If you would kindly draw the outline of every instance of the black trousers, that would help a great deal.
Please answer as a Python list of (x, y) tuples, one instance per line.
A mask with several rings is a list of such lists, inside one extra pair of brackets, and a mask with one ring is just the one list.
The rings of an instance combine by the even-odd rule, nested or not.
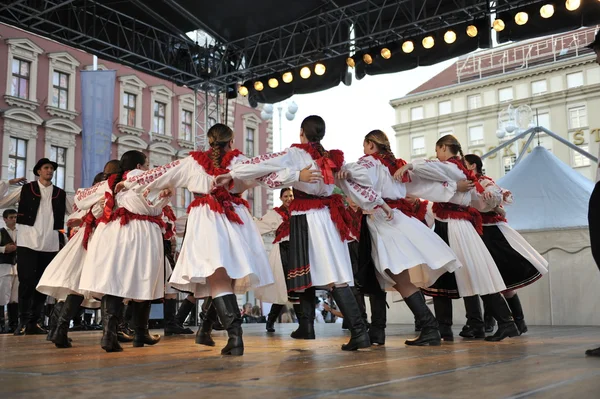
[(590, 232), (591, 249), (593, 257), (599, 269), (600, 269), (600, 183), (597, 182), (590, 198), (588, 212), (589, 234)]
[(36, 324), (46, 299), (46, 295), (37, 291), (36, 288), (46, 268), (58, 252), (43, 252), (37, 251), (24, 247), (17, 247), (17, 259), (18, 257), (17, 269), (19, 284), (18, 296), (19, 300), (19, 316), (21, 325), (23, 326)]

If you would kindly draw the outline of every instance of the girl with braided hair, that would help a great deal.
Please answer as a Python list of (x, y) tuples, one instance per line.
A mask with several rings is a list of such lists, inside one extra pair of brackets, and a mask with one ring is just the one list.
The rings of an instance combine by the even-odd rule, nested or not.
[(474, 172), (466, 168), (461, 145), (453, 135), (445, 135), (436, 142), (436, 154), (439, 161), (425, 160), (415, 160), (399, 169), (394, 176), (400, 181), (410, 169), (409, 177), (447, 182), (469, 180), (473, 186), (467, 193), (459, 192), (446, 201), (437, 201), (433, 207), (435, 218), (435, 232), (450, 246), (463, 266), (454, 273), (445, 273), (431, 287), (421, 289), (426, 294), (434, 297), (434, 307), (443, 340), (453, 341), (452, 322), (452, 299), (463, 297), (467, 313), (467, 324), (472, 328), (459, 334), (466, 338), (482, 338), (486, 337), (478, 294), (491, 311), (499, 326), (498, 331), (492, 336), (485, 338), (487, 341), (497, 341), (520, 335), (508, 306), (500, 292), (506, 291), (506, 286), (495, 262), (481, 238), (483, 233), (481, 216), (479, 210), (499, 205), (502, 200), (502, 192), (498, 190), (484, 190)]
[(251, 289), (273, 284), (273, 277), (261, 236), (248, 210), (248, 203), (240, 196), (245, 190), (260, 183), (269, 187), (278, 187), (298, 179), (299, 173), (268, 174), (251, 181), (235, 180), (232, 185), (213, 189), (214, 177), (227, 173), (232, 166), (246, 159), (240, 151), (234, 149), (233, 131), (225, 124), (214, 124), (207, 133), (210, 149), (204, 152), (195, 150), (188, 157), (154, 169), (140, 175), (128, 176), (118, 187), (141, 193), (150, 201), (158, 195), (159, 200), (161, 191), (184, 187), (194, 194), (194, 199), (188, 208), (188, 217), (185, 237), (169, 283), (173, 288), (186, 292), (192, 292), (196, 298), (212, 298), (212, 304), (196, 337), (196, 343), (211, 346), (216, 345), (211, 336), (213, 322), (218, 318), (228, 333), (229, 339), (221, 353), (225, 355), (242, 355), (244, 351), (242, 336), (242, 321), (235, 293), (244, 293)]
[[(354, 284), (351, 262), (346, 242), (351, 240), (348, 216), (341, 196), (333, 194), (335, 183), (334, 173), (340, 171), (344, 163), (343, 153), (338, 150), (325, 150), (321, 143), (325, 135), (325, 122), (321, 117), (314, 115), (303, 119), (300, 131), (300, 142), (281, 152), (259, 156), (235, 165), (229, 173), (218, 177), (214, 183), (224, 186), (237, 179), (251, 179), (287, 168), (299, 172), (307, 165), (322, 176), (315, 176), (307, 183), (296, 180), (292, 185), (294, 189), (294, 200), (290, 207), (290, 253), (286, 275), (289, 292), (294, 292), (301, 298), (298, 310), (299, 327), (291, 336), (297, 339), (315, 339), (314, 325), (316, 301), (315, 287), (324, 287), (330, 289), (336, 302), (349, 322), (351, 340), (342, 346), (342, 350), (355, 350), (371, 346), (369, 336), (357, 302), (349, 286)], [(380, 204), (391, 218), (392, 211), (371, 188), (355, 184), (347, 189), (356, 191), (361, 208), (371, 210)]]

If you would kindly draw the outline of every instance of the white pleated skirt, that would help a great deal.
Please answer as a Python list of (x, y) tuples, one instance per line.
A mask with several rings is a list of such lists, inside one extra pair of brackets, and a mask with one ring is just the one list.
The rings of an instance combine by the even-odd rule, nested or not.
[(84, 296), (84, 301), (81, 306), (92, 308), (100, 308), (100, 302), (94, 299), (89, 291), (80, 290), (80, 280), (87, 252), (83, 246), (84, 232), (85, 228), (83, 225), (58, 253), (47, 267), (42, 276), (36, 288), (38, 291), (54, 298), (58, 301), (64, 301), (69, 294)]
[(237, 294), (242, 294), (258, 287), (274, 284), (274, 279), (265, 248), (259, 231), (246, 207), (242, 205), (234, 205), (237, 214), (244, 224), (231, 223), (225, 215), (212, 211), (207, 205), (201, 205), (190, 210), (184, 241), (169, 283), (175, 288), (182, 291), (191, 292), (195, 297), (200, 298), (210, 296), (210, 288), (207, 278), (214, 274), (217, 269), (224, 268), (230, 278), (234, 280), (233, 291)]
[(111, 295), (133, 300), (151, 300), (163, 298), (165, 287), (165, 264), (162, 234), (160, 227), (156, 224), (148, 221), (132, 220), (126, 225), (120, 226), (120, 219), (107, 224), (103, 223), (99, 224), (88, 244), (88, 253), (85, 259), (79, 289), (90, 292), (94, 297), (100, 297), (104, 295)]
[(531, 263), (542, 275), (548, 274), (548, 263), (545, 258), (541, 255), (515, 230), (506, 223), (502, 222), (496, 224), (512, 248)]
[(394, 218), (390, 221), (386, 220), (385, 212), (378, 210), (368, 217), (367, 221), (372, 243), (372, 257), (378, 272), (378, 279), (383, 289), (392, 291), (395, 283), (387, 273), (388, 269), (391, 274), (396, 275), (408, 269), (411, 281), (416, 286), (422, 288), (431, 286), (444, 272), (453, 272), (462, 266), (452, 250), (441, 238), (424, 224), (415, 218), (406, 215), (398, 210), (394, 209)]
[(288, 301), (287, 288), (285, 276), (281, 259), (280, 247), (279, 243), (273, 244), (273, 246), (268, 257), (274, 279), (274, 284), (263, 286), (258, 288), (254, 291), (255, 297), (264, 302), (275, 304), (286, 304)]

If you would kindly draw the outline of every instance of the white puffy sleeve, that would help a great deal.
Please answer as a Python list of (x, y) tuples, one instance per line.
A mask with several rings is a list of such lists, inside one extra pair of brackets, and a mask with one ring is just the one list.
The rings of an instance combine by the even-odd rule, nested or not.
[(408, 196), (426, 199), (435, 202), (449, 202), (452, 197), (457, 193), (457, 183), (454, 181), (444, 181), (432, 180), (423, 178), (416, 174), (411, 174), (411, 181), (405, 183)]
[(108, 181), (102, 181), (93, 186), (89, 188), (77, 190), (74, 197), (74, 209), (83, 210), (88, 210), (105, 197), (105, 192), (111, 192)]
[[(261, 176), (255, 179), (248, 179), (244, 180), (240, 179), (234, 179), (234, 186), (231, 192), (240, 193), (244, 191), (260, 185), (260, 186), (271, 189), (276, 189), (292, 185), (295, 182), (299, 181), (300, 170), (292, 170), (288, 168), (287, 168)], [(233, 159), (231, 165), (241, 164), (250, 159), (242, 155), (241, 155)]]
[(273, 210), (269, 210), (261, 219), (254, 220), (259, 230), (261, 235), (267, 234), (276, 231), (279, 226), (283, 223), (283, 218), (277, 212)]
[(366, 156), (359, 159), (357, 162), (353, 163), (343, 164), (342, 170), (349, 172), (352, 180), (357, 183), (366, 186), (376, 186), (379, 177), (378, 172), (378, 165), (380, 163), (370, 156)]
[(480, 194), (473, 190), (472, 195), (472, 200), (470, 206), (475, 208), (481, 212), (490, 212), (496, 207), (502, 204), (503, 200), (503, 193), (502, 189), (498, 186), (491, 180), (484, 179), (479, 181), (484, 188), (484, 193), (487, 193), (491, 194), (491, 197), (487, 199), (487, 200), (483, 198), (483, 193)]
[(173, 189), (177, 187), (186, 187), (188, 182), (189, 172), (188, 170), (191, 163), (196, 163), (193, 157), (189, 156), (181, 160), (176, 160), (170, 163), (155, 168), (140, 174), (136, 174), (128, 176), (124, 184), (127, 189), (131, 189), (136, 191), (140, 191), (144, 189), (152, 190)]
[(10, 192), (9, 194), (4, 196), (5, 197), (0, 198), (0, 209), (6, 208), (14, 205), (19, 202), (22, 187), (18, 187), (18, 188)]
[(295, 154), (297, 149), (289, 148), (281, 152), (263, 155), (248, 159), (242, 162), (234, 164), (231, 169), (230, 174), (234, 179), (247, 180), (254, 180), (273, 173), (277, 173), (285, 169), (289, 169), (291, 173), (298, 172), (308, 165), (300, 165), (296, 160)]
[(412, 170), (410, 174), (415, 174), (425, 179), (444, 182), (452, 181), (456, 182), (467, 179), (465, 175), (455, 164), (448, 162), (443, 162), (435, 160), (418, 159), (411, 162), (412, 166)]
[(336, 180), (336, 185), (342, 189), (346, 195), (350, 197), (359, 207), (367, 211), (373, 210), (377, 206), (381, 206), (384, 202), (380, 194), (375, 191), (373, 187), (377, 180), (377, 167), (371, 157), (365, 157), (355, 163), (344, 164), (343, 169), (348, 171), (351, 177), (346, 180)]

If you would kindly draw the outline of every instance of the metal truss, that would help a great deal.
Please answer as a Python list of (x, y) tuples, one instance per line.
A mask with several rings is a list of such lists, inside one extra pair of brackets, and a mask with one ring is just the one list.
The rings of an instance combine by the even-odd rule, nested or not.
[[(334, 0), (328, 0), (318, 14), (254, 35), (226, 43), (218, 37), (216, 45), (206, 48), (198, 45), (177, 29), (176, 21), (167, 21), (153, 10), (149, 1), (133, 0), (136, 5), (161, 23), (169, 32), (142, 22), (111, 8), (110, 3), (97, 0), (0, 0), (0, 21), (24, 29), (89, 52), (104, 59), (120, 63), (191, 88), (203, 90), (223, 90), (227, 86), (254, 77), (267, 75), (312, 62), (328, 59), (348, 53), (351, 43), (356, 51), (442, 29), (448, 26), (485, 17), (493, 13), (544, 1), (537, 0), (358, 0), (351, 4), (338, 7)], [(182, 17), (195, 22), (200, 29), (203, 23), (185, 9), (180, 9)], [(355, 37), (352, 44), (347, 30), (354, 26)], [(179, 4), (172, 0), (162, 0), (170, 4)]]

